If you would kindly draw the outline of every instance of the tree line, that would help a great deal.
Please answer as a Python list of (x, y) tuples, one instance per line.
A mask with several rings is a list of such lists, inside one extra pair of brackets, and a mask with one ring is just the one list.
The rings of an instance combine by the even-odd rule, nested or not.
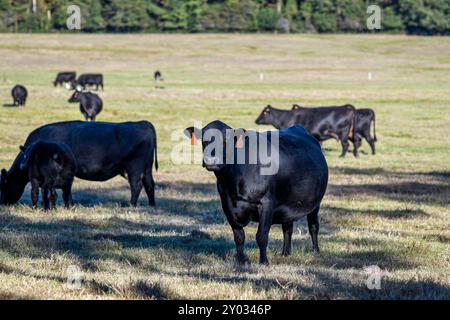
[(256, 32), (323, 33), (354, 32), (369, 32), (366, 22), (370, 15), (367, 11), (367, 6), (375, 4), (381, 7), (381, 29), (374, 32), (384, 32), (431, 35), (435, 34), (450, 35), (450, 0), (379, 0), (375, 1), (361, 0), (0, 0), (0, 32), (61, 32), (68, 31), (66, 21), (70, 15), (66, 9), (71, 5), (78, 5), (81, 10), (81, 32)]

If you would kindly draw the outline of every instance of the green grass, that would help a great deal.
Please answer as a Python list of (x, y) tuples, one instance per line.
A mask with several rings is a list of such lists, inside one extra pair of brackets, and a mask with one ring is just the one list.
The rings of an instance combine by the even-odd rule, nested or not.
[[(178, 298), (279, 299), (404, 299), (450, 298), (450, 138), (450, 67), (448, 38), (353, 35), (321, 36), (293, 35), (1, 35), (0, 40), (0, 103), (11, 103), (10, 90), (15, 83), (27, 85), (30, 95), (26, 108), (0, 108), (0, 167), (9, 167), (30, 131), (46, 123), (82, 118), (77, 106), (67, 103), (70, 93), (64, 89), (54, 89), (51, 83), (57, 71), (100, 72), (105, 74), (104, 109), (98, 119), (103, 121), (149, 120), (157, 127), (161, 169), (155, 176), (157, 183), (157, 208), (146, 208), (143, 194), (138, 209), (128, 208), (129, 191), (126, 181), (119, 177), (102, 184), (76, 180), (74, 187), (75, 208), (69, 211), (61, 208), (51, 213), (31, 210), (28, 188), (18, 206), (0, 208), (0, 298), (115, 299), (174, 299)], [(281, 257), (282, 234), (279, 225), (273, 228), (270, 236), (269, 267), (259, 267), (254, 225), (248, 226), (246, 249), (253, 264), (239, 269), (234, 263), (234, 246), (231, 230), (223, 215), (213, 176), (197, 165), (175, 165), (170, 160), (170, 152), (177, 141), (171, 141), (171, 133), (192, 125), (195, 120), (205, 123), (219, 118), (236, 127), (255, 128), (254, 121), (263, 107), (269, 103), (280, 108), (290, 108), (292, 103), (315, 105), (351, 103), (360, 108), (372, 107), (377, 113), (378, 155), (339, 159), (340, 146), (331, 140), (325, 144), (331, 176), (321, 213), (320, 257), (313, 256), (305, 221), (296, 222), (292, 257)], [(67, 267), (77, 265), (85, 275), (80, 291), (67, 288)], [(368, 290), (366, 267), (377, 264), (382, 270), (381, 290)], [(153, 89), (152, 74), (157, 68), (163, 72), (165, 90)], [(373, 72), (373, 81), (366, 80), (368, 71)], [(266, 75), (263, 83), (258, 79), (261, 72)], [(368, 144), (364, 144), (362, 150), (369, 154)]]

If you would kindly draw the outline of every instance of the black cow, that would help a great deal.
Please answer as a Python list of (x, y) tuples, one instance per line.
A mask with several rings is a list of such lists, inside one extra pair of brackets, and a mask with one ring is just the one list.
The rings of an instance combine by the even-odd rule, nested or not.
[(103, 91), (104, 87), (103, 80), (103, 75), (101, 74), (81, 74), (76, 82), (76, 86), (80, 86), (82, 89), (86, 89), (87, 86), (95, 86), (95, 90), (98, 90), (100, 86)]
[[(237, 250), (238, 261), (242, 263), (247, 261), (244, 251), (245, 234), (243, 229), (250, 221), (259, 222), (256, 240), (260, 250), (260, 263), (269, 264), (266, 253), (270, 228), (274, 224), (282, 224), (284, 242), (282, 254), (288, 256), (291, 252), (291, 238), (293, 230), (293, 222), (307, 215), (309, 229), (312, 239), (314, 251), (319, 254), (318, 238), (319, 224), (319, 212), (320, 204), (326, 190), (328, 178), (328, 167), (319, 143), (300, 126), (295, 126), (285, 130), (262, 133), (240, 129), (234, 130), (221, 121), (213, 121), (201, 130), (193, 127), (185, 129), (185, 134), (193, 141), (201, 140), (204, 153), (203, 167), (214, 173), (217, 179), (217, 186), (225, 215), (233, 231)], [(274, 145), (274, 150), (270, 152), (273, 163), (277, 164), (278, 170), (272, 174), (262, 176), (261, 171), (268, 162), (260, 156), (261, 148), (261, 143), (266, 143), (270, 148)], [(239, 151), (243, 152), (245, 161), (241, 164), (225, 163), (226, 156), (225, 151), (228, 147), (236, 159)], [(223, 154), (218, 151), (209, 153), (212, 143), (223, 144)], [(205, 136), (212, 132), (219, 132), (219, 137), (210, 138)], [(257, 158), (254, 162), (248, 161), (252, 158)], [(267, 140), (261, 139), (267, 136)]]
[(70, 103), (75, 103), (80, 102), (80, 111), (84, 116), (86, 121), (95, 121), (97, 115), (101, 112), (103, 107), (103, 103), (101, 99), (97, 94), (89, 92), (83, 92), (76, 90), (68, 101)]
[[(375, 152), (375, 142), (377, 141), (375, 129), (375, 112), (371, 109), (356, 109), (356, 135), (355, 139), (351, 134), (348, 139), (358, 148), (360, 148), (362, 143), (362, 138), (365, 138), (371, 147), (373, 155)], [(374, 138), (372, 138), (370, 134), (371, 124), (373, 120), (374, 126)], [(294, 103), (292, 110), (299, 110), (304, 108)]]
[[(341, 157), (345, 156), (349, 147), (349, 137), (354, 136), (355, 126), (355, 108), (349, 105), (330, 107), (305, 108), (300, 106), (293, 110), (280, 110), (268, 105), (256, 120), (256, 124), (270, 124), (279, 129), (285, 129), (295, 124), (299, 124), (309, 131), (312, 136), (313, 136), (321, 143), (326, 140), (333, 138), (341, 142), (342, 146), (342, 152)], [(355, 158), (359, 155), (355, 146), (354, 151)]]
[(155, 70), (154, 76), (155, 84), (155, 88), (158, 89), (158, 88), (163, 89), (163, 88), (164, 87), (160, 86), (160, 82), (163, 81), (162, 75), (160, 71), (158, 69), (156, 72)]
[(70, 72), (59, 72), (56, 77), (55, 81), (53, 81), (54, 86), (61, 85), (61, 86), (66, 83), (69, 83), (73, 89), (76, 81), (76, 72), (71, 72), (73, 71)]
[(155, 83), (156, 82), (158, 82), (162, 80), (162, 75), (160, 71), (159, 70), (155, 71), (154, 76)]
[[(40, 140), (66, 144), (74, 154), (77, 164), (76, 177), (86, 180), (95, 181), (105, 181), (120, 175), (128, 178), (131, 190), (131, 205), (136, 207), (139, 195), (143, 186), (147, 194), (150, 205), (155, 205), (154, 189), (155, 185), (152, 174), (152, 169), (154, 160), (156, 170), (158, 169), (156, 132), (154, 126), (147, 121), (118, 123), (96, 122), (71, 121), (46, 125), (33, 131), (26, 140), (25, 147)], [(17, 203), (20, 199), (29, 180), (28, 173), (20, 169), (20, 165), (23, 159), (22, 151), (17, 157), (8, 172), (4, 171), (0, 180), (0, 203), (9, 205)]]
[[(23, 151), (23, 156), (20, 165), (20, 170), (27, 172), (31, 183), (31, 197), (33, 208), (38, 208), (39, 188), (42, 188), (42, 197), (44, 210), (56, 207), (57, 194), (55, 189), (62, 189), (65, 208), (69, 209), (72, 203), (71, 191), (77, 167), (75, 158), (71, 150), (65, 144), (42, 141), (38, 141), (31, 144), (26, 148), (22, 146), (19, 148)], [(1, 175), (7, 176), (6, 169)]]
[(13, 105), (16, 106), (25, 106), (27, 97), (28, 95), (27, 89), (24, 86), (20, 85), (15, 85), (11, 92), (13, 99)]
[[(359, 148), (362, 143), (362, 138), (366, 139), (370, 146), (374, 156), (376, 154), (375, 143), (377, 141), (375, 123), (375, 112), (371, 109), (356, 109), (356, 139), (351, 138), (352, 142)], [(371, 125), (373, 121), (373, 129), (374, 137), (372, 137), (370, 132), (371, 130)]]

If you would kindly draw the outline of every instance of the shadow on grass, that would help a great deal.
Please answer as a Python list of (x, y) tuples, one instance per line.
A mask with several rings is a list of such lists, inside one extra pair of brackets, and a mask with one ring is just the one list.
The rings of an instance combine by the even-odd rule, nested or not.
[(337, 185), (329, 185), (327, 194), (339, 197), (346, 198), (357, 196), (370, 196), (406, 202), (410, 202), (447, 205), (450, 203), (450, 185), (431, 183), (409, 182), (401, 182), (403, 183), (369, 184)]
[(430, 215), (423, 210), (419, 209), (403, 209), (383, 210), (369, 209), (363, 210), (342, 208), (325, 205), (321, 207), (332, 212), (336, 215), (363, 215), (376, 216), (385, 218), (389, 219), (410, 218), (426, 218)]

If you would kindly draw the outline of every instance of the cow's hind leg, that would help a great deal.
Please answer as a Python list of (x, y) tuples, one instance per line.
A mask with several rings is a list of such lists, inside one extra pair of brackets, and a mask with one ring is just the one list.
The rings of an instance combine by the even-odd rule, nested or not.
[(376, 153), (375, 145), (375, 141), (370, 134), (370, 128), (369, 130), (365, 130), (364, 135), (364, 137), (369, 144), (371, 148), (372, 154), (375, 155)]
[(319, 219), (318, 215), (320, 207), (316, 208), (312, 212), (307, 215), (307, 219), (309, 232), (312, 238), (313, 250), (315, 254), (319, 254), (320, 252), (318, 244), (319, 221)]
[(142, 173), (137, 171), (133, 168), (129, 168), (125, 171), (127, 171), (128, 179), (130, 186), (131, 193), (131, 197), (130, 202), (131, 206), (136, 207), (140, 193), (143, 187), (142, 176), (141, 178)]
[(342, 152), (340, 156), (341, 157), (345, 157), (346, 154), (349, 148), (349, 146), (348, 137), (344, 136), (345, 137), (341, 137)]
[(293, 222), (288, 222), (290, 223), (286, 223), (282, 224), (283, 235), (284, 239), (282, 254), (284, 256), (289, 256), (291, 253), (291, 242), (293, 231)]
[(146, 170), (142, 179), (143, 186), (148, 198), (149, 204), (151, 206), (155, 206), (155, 183), (152, 174), (152, 165), (150, 168)]

